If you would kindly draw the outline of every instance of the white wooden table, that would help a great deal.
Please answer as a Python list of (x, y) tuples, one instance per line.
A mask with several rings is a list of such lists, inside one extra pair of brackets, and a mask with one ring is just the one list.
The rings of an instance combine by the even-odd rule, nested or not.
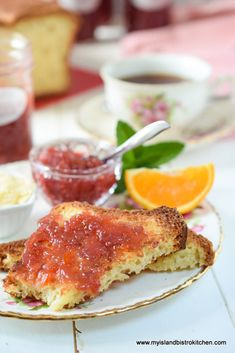
[[(50, 321), (28, 321), (6, 318), (0, 318), (0, 353), (67, 353), (82, 352), (86, 353), (155, 352), (231, 352), (235, 352), (235, 281), (234, 277), (235, 259), (235, 139), (231, 139), (213, 143), (209, 145), (184, 152), (174, 163), (180, 166), (213, 162), (216, 167), (216, 177), (214, 186), (208, 198), (218, 210), (221, 216), (224, 228), (224, 238), (223, 249), (212, 269), (205, 276), (188, 288), (169, 298), (145, 308), (130, 312), (104, 318), (76, 321), (77, 328), (83, 333), (76, 335), (74, 324), (69, 321), (54, 322)], [(73, 110), (58, 107), (56, 110), (49, 108), (34, 115), (33, 128), (35, 143), (42, 143), (55, 138), (81, 136), (86, 135), (77, 124)], [(72, 61), (86, 67), (86, 61), (90, 68), (97, 69), (107, 57), (117, 56), (117, 49), (111, 45), (99, 50), (98, 61), (91, 61), (93, 51), (92, 46), (86, 45), (85, 50), (81, 47), (76, 49)], [(136, 345), (137, 340), (148, 340), (152, 341), (165, 340), (192, 340), (227, 341), (227, 345)], [(87, 54), (90, 60), (85, 60)], [(97, 57), (93, 53), (93, 58)]]

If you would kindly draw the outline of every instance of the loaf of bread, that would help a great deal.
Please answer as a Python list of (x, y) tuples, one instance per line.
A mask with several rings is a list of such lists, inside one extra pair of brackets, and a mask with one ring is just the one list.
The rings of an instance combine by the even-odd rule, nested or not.
[(70, 51), (78, 26), (78, 17), (60, 8), (55, 0), (0, 0), (0, 31), (7, 29), (20, 33), (28, 38), (32, 46), (33, 58), (33, 80), (35, 95), (39, 96), (62, 93), (69, 89), (70, 84), (69, 55)]
[(131, 211), (116, 209), (107, 209), (77, 202), (72, 202), (59, 205), (53, 208), (47, 217), (41, 220), (37, 230), (26, 242), (22, 258), (9, 272), (4, 282), (5, 291), (14, 296), (24, 298), (29, 296), (43, 301), (49, 305), (52, 310), (60, 310), (66, 307), (73, 307), (87, 299), (93, 298), (105, 290), (115, 281), (123, 281), (129, 278), (130, 274), (138, 274), (159, 257), (176, 251), (185, 247), (187, 232), (187, 227), (181, 215), (174, 209), (163, 207), (150, 211), (138, 210)]

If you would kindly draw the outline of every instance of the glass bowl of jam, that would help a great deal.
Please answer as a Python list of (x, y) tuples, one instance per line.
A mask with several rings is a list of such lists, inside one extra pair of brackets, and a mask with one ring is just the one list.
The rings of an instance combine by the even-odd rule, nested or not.
[(101, 141), (96, 142), (86, 139), (70, 139), (68, 140), (58, 141), (39, 147), (33, 148), (30, 153), (30, 160), (33, 176), (43, 196), (50, 204), (55, 205), (63, 202), (76, 201), (85, 201), (91, 204), (101, 205), (111, 196), (115, 189), (121, 174), (121, 162), (119, 158), (115, 158), (104, 163), (101, 159), (115, 148), (105, 142)]

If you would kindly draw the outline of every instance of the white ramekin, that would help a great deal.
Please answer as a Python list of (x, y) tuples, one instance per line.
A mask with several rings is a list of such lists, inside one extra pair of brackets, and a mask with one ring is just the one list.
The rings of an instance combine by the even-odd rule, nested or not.
[[(28, 219), (30, 214), (33, 207), (34, 202), (36, 198), (36, 185), (32, 194), (28, 200), (20, 204), (14, 205), (0, 205), (0, 241), (5, 238), (14, 237), (20, 230)], [(0, 172), (4, 172), (8, 174), (20, 177), (33, 182), (30, 166), (28, 161), (20, 161), (18, 162), (14, 162), (6, 164), (0, 165)]]

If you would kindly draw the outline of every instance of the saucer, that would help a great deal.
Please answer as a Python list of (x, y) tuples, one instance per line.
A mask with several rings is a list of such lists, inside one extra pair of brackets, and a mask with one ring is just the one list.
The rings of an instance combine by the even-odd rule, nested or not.
[[(207, 106), (197, 119), (190, 123), (190, 125), (186, 127), (180, 128), (173, 127), (162, 134), (158, 137), (158, 141), (171, 140), (180, 140), (192, 146), (216, 141), (231, 134), (231, 131), (235, 131), (235, 102), (231, 99), (216, 99), (209, 102)], [(115, 135), (116, 125), (119, 118), (110, 112), (107, 107), (103, 91), (102, 91), (87, 99), (82, 103), (78, 111), (78, 123), (85, 131), (93, 135), (94, 137), (107, 140), (112, 143), (115, 143)], [(138, 123), (132, 127), (139, 129)]]

